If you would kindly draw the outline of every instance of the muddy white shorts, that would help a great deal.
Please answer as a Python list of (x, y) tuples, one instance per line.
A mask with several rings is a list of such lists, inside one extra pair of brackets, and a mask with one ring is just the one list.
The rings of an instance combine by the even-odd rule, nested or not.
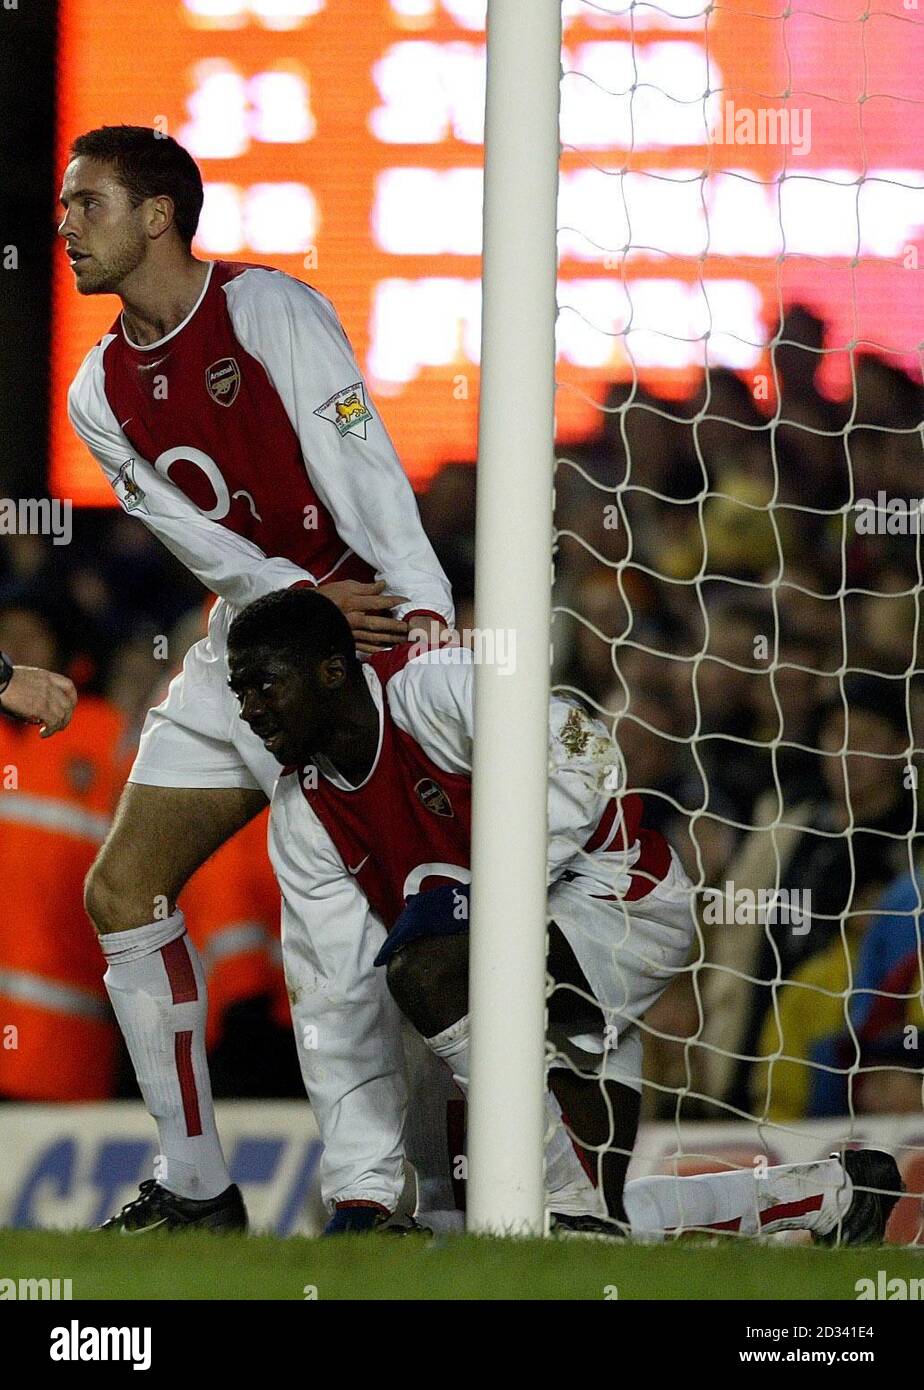
[(639, 1023), (670, 982), (687, 964), (696, 929), (692, 909), (692, 884), (672, 850), (670, 868), (664, 880), (638, 901), (616, 901), (592, 896), (573, 883), (558, 882), (549, 893), (549, 914), (566, 938), (604, 1015), (603, 1025), (595, 1033), (568, 1036), (575, 1047), (598, 1058), (603, 1075), (641, 1091), (642, 1039)]

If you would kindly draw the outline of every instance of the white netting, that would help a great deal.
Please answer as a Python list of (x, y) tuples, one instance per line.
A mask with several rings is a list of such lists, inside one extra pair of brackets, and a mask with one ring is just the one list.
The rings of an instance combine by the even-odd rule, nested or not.
[[(896, 1152), (910, 1192), (924, 1191), (924, 940), (921, 922), (924, 880), (917, 782), (924, 731), (920, 605), (924, 422), (917, 239), (924, 227), (924, 174), (909, 157), (909, 127), (922, 133), (912, 74), (924, 58), (924, 25), (913, 2), (881, 10), (830, 0), (817, 12), (688, 3), (607, 7), (589, 1), (565, 5), (560, 216), (559, 426), (580, 401), (593, 402), (595, 423), (557, 447), (554, 679), (610, 723), (626, 764), (627, 789), (644, 797), (644, 824), (666, 835), (696, 886), (698, 928), (693, 957), (646, 1016), (643, 1118), (671, 1125), (642, 1131), (635, 1171), (682, 1171), (691, 1153), (720, 1163), (813, 1156), (839, 1143), (877, 1143)], [(891, 1238), (921, 1241), (921, 1204), (909, 1199), (897, 1211)], [(613, 384), (602, 401), (585, 376), (611, 366)]]

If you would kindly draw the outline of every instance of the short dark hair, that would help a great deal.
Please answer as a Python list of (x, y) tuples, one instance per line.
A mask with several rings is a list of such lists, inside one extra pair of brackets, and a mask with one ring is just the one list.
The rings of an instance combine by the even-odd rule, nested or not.
[(191, 155), (176, 140), (145, 126), (115, 125), (97, 128), (77, 137), (71, 145), (70, 158), (87, 157), (115, 164), (119, 181), (126, 189), (133, 205), (137, 207), (147, 198), (165, 194), (173, 200), (176, 229), (188, 248), (197, 229), (204, 198), (201, 174)]
[(235, 652), (264, 647), (296, 667), (306, 669), (334, 655), (340, 655), (352, 663), (356, 661), (355, 640), (346, 618), (336, 604), (315, 590), (291, 588), (274, 592), (252, 602), (233, 619), (228, 636), (228, 649)]

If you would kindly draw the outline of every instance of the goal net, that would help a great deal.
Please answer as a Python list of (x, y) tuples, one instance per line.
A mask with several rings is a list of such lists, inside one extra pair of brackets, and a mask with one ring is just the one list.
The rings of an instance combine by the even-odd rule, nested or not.
[(924, 885), (918, 779), (924, 727), (920, 598), (924, 517), (921, 254), (924, 212), (917, 74), (924, 59), (924, 21), (914, 0), (872, 12), (853, 0), (800, 8), (686, 0), (625, 4), (569, 0), (563, 6), (552, 684), (609, 724), (620, 754), (611, 781), (622, 797), (641, 796), (643, 826), (668, 840), (695, 887), (697, 928), (693, 950), (636, 1026), (644, 1045), (641, 1128), (631, 1173), (679, 1173), (819, 1157), (837, 1148), (875, 1144), (896, 1154), (909, 1194), (892, 1216), (890, 1239), (921, 1244), (924, 1182)]

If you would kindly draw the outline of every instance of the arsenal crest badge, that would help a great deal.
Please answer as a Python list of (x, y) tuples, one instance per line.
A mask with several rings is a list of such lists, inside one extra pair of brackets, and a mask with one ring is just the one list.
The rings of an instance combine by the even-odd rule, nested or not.
[(429, 811), (436, 815), (449, 818), (455, 815), (448, 797), (444, 790), (432, 779), (426, 778), (418, 782), (414, 789), (423, 806)]
[(206, 383), (209, 394), (219, 404), (230, 408), (236, 398), (241, 384), (241, 372), (235, 359), (227, 357), (214, 362), (206, 371)]

